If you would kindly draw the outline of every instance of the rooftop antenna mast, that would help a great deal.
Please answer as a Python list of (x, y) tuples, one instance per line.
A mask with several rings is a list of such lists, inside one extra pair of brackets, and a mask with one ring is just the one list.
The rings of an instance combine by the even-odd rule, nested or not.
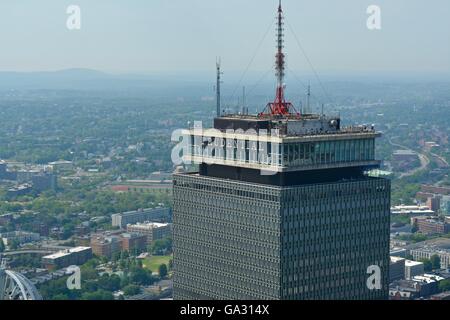
[(243, 86), (243, 90), (242, 105), (242, 112), (243, 114), (247, 114), (248, 112), (245, 110), (247, 109), (246, 106), (246, 88), (247, 87)]
[(309, 83), (308, 86), (307, 91), (307, 95), (306, 108), (305, 113), (311, 114), (312, 112), (310, 104), (311, 92), (311, 88)]
[(286, 116), (294, 114), (295, 115), (300, 116), (291, 103), (285, 100), (285, 93), (284, 91), (285, 87), (284, 83), (285, 73), (285, 55), (283, 50), (284, 48), (284, 19), (282, 5), (281, 0), (279, 0), (278, 12), (277, 19), (277, 48), (275, 68), (276, 72), (277, 82), (276, 97), (274, 102), (267, 104), (266, 111), (259, 115), (262, 116)]
[(221, 79), (221, 75), (223, 74), (221, 71), (221, 60), (219, 57), (216, 62), (217, 75), (216, 92), (216, 109), (217, 107), (216, 113), (217, 111), (217, 117), (219, 117), (222, 115), (221, 108), (221, 83), (222, 83)]

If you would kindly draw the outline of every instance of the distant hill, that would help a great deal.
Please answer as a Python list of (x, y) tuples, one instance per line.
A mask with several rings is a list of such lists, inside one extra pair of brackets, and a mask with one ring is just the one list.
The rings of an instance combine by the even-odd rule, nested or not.
[(144, 90), (149, 93), (157, 95), (166, 94), (175, 90), (190, 94), (201, 95), (212, 90), (212, 85), (214, 81), (214, 73), (211, 78), (211, 81), (207, 80), (194, 79), (193, 77), (182, 77), (154, 75), (128, 74), (114, 75), (95, 70), (87, 69), (66, 69), (66, 70), (42, 72), (0, 72), (0, 90), (88, 90), (117, 91)]
[(76, 88), (80, 88), (88, 85), (96, 81), (103, 81), (109, 79), (111, 76), (105, 73), (99, 71), (87, 69), (69, 69), (65, 70), (48, 72), (0, 72), (0, 87), (3, 89), (48, 89), (52, 88), (59, 89), (65, 88), (70, 89), (71, 87)]

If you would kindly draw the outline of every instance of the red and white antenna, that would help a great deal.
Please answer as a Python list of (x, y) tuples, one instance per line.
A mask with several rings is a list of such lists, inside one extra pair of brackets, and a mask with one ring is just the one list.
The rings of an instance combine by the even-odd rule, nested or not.
[(285, 71), (285, 55), (283, 51), (284, 47), (284, 19), (282, 5), (280, 0), (279, 3), (277, 19), (277, 46), (276, 61), (275, 65), (277, 80), (277, 84), (275, 101), (268, 104), (264, 112), (259, 115), (262, 116), (284, 116), (293, 115), (300, 116), (300, 113), (298, 113), (290, 102), (286, 102), (284, 95), (284, 91), (285, 87), (284, 83)]

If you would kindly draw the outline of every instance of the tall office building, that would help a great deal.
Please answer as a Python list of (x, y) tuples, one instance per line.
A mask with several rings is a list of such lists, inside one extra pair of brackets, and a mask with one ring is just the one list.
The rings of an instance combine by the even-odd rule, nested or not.
[[(366, 172), (381, 165), (375, 158), (375, 139), (381, 135), (371, 126), (344, 127), (339, 117), (299, 113), (284, 97), (283, 15), (280, 2), (278, 13), (278, 51), (276, 56), (277, 88), (275, 101), (267, 105), (266, 110), (257, 115), (240, 114), (229, 115), (219, 114), (214, 121), (214, 130), (204, 130), (198, 125), (184, 131), (185, 144), (182, 160), (199, 164), (199, 172), (174, 174), (174, 206), (173, 210), (174, 232), (174, 299), (387, 299), (389, 274), (389, 240), (390, 184), (388, 180), (368, 176)], [(380, 283), (382, 288), (374, 289), (367, 285), (372, 265), (381, 268)]]

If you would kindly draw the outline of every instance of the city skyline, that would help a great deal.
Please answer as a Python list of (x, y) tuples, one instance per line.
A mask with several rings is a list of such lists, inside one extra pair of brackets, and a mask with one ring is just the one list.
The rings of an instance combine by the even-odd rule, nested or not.
[[(345, 0), (264, 0), (228, 1), (184, 0), (97, 0), (19, 1), (5, 0), (0, 3), (0, 207), (0, 300), (178, 300), (160, 307), (176, 315), (276, 315), (275, 300), (450, 300), (450, 90), (450, 44), (447, 40), (449, 3), (437, 0), (431, 5), (422, 0)], [(181, 300), (212, 300), (209, 307)], [(240, 300), (236, 305), (217, 300)]]

